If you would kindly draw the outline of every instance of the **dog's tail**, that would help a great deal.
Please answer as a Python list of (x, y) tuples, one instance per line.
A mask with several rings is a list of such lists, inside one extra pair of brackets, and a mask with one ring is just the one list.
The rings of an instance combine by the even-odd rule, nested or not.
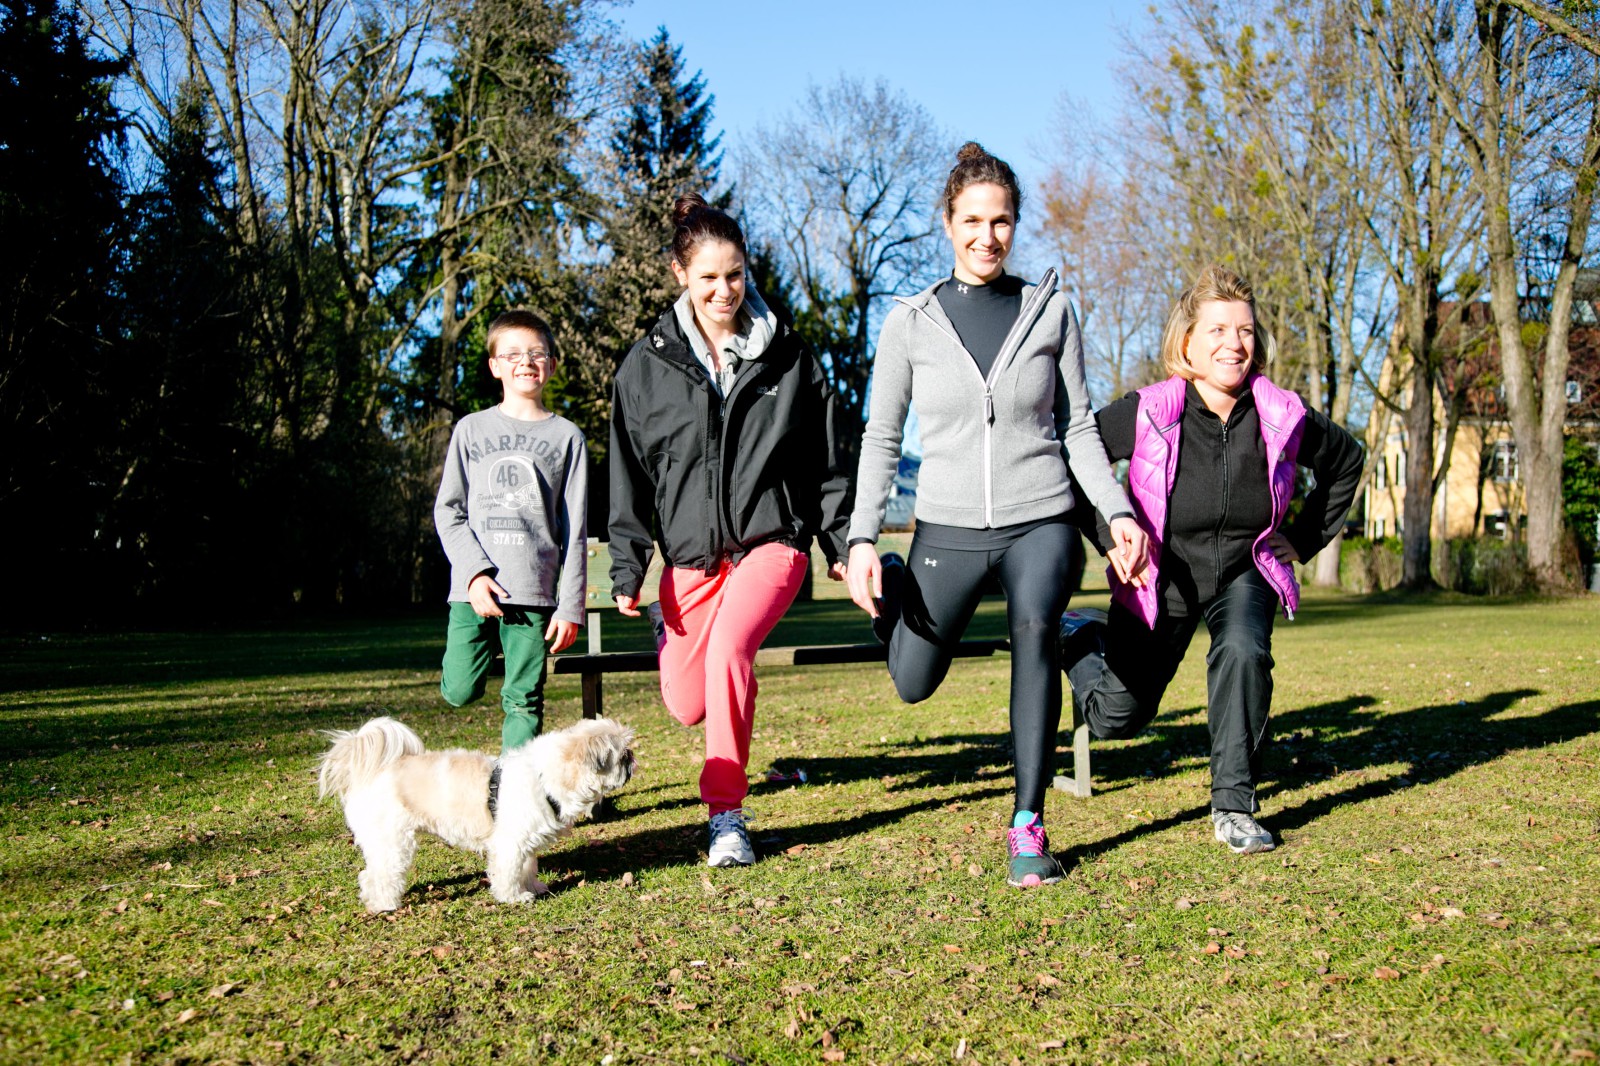
[(322, 731), (332, 740), (331, 748), (319, 759), (319, 798), (335, 795), (342, 797), (350, 790), (369, 781), (387, 765), (405, 756), (423, 754), (424, 746), (417, 734), (398, 721), (386, 716), (369, 720), (357, 731), (333, 730)]

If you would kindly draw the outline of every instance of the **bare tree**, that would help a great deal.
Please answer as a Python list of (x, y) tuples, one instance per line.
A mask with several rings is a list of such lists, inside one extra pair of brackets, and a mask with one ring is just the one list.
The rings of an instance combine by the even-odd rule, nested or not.
[(945, 139), (925, 110), (881, 81), (871, 85), (845, 76), (826, 86), (813, 85), (796, 109), (775, 125), (762, 128), (738, 154), (738, 175), (754, 238), (776, 244), (780, 268), (796, 287), (798, 329), (817, 349), (852, 423), (840, 435), (855, 442), (863, 425), (874, 329), (881, 302), (894, 293), (908, 293), (927, 281), (937, 252), (935, 203), (946, 167)]
[[(1414, 13), (1408, 24), (1420, 43), (1430, 84), (1462, 136), (1476, 186), (1488, 204), (1486, 234), (1490, 297), (1497, 335), (1506, 403), (1526, 492), (1528, 562), (1539, 587), (1553, 591), (1574, 588), (1576, 574), (1566, 562), (1562, 482), (1573, 293), (1580, 260), (1590, 248), (1597, 171), (1600, 167), (1600, 60), (1579, 51), (1586, 34), (1550, 10), (1532, 3), (1514, 5), (1478, 0), (1472, 4), (1446, 3), (1440, 12)], [(1542, 347), (1524, 336), (1525, 305), (1546, 321)], [(1543, 238), (1556, 252), (1546, 264), (1529, 263), (1529, 245)], [(1452, 30), (1448, 40), (1435, 39), (1418, 15)], [(1524, 293), (1522, 270), (1528, 269), (1529, 290)]]
[(1469, 249), (1481, 207), (1460, 166), (1460, 145), (1438, 95), (1422, 73), (1423, 45), (1404, 19), (1391, 18), (1388, 5), (1357, 3), (1354, 24), (1363, 81), (1371, 88), (1368, 132), (1364, 140), (1370, 150), (1382, 154), (1384, 169), (1377, 187), (1381, 197), (1367, 221), (1397, 294), (1396, 332), (1407, 359), (1410, 393), (1403, 418), (1408, 439), (1402, 537), (1402, 584), (1413, 589), (1432, 585), (1432, 521), (1434, 498), (1444, 472), (1436, 457), (1436, 395), (1440, 387), (1438, 353), (1433, 349), (1438, 335), (1441, 292), (1456, 260)]
[[(1081, 120), (1086, 110), (1067, 99), (1062, 100), (1056, 140), (1067, 147), (1041, 182), (1042, 219), (1037, 222), (1039, 234), (1056, 255), (1065, 288), (1072, 293), (1078, 306), (1085, 347), (1086, 369), (1092, 387), (1107, 401), (1160, 376), (1156, 356), (1171, 280), (1151, 250), (1159, 245), (1135, 177), (1114, 171), (1104, 160), (1117, 158), (1117, 143)], [(1095, 144), (1097, 151), (1080, 151), (1084, 144)]]

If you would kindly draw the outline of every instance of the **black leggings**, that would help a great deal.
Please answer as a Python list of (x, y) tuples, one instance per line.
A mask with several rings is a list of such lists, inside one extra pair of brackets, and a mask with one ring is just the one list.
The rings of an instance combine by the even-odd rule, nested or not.
[(1051, 778), (1062, 703), (1062, 682), (1058, 646), (1059, 619), (1072, 593), (1068, 581), (1081, 546), (1077, 530), (1064, 522), (1039, 526), (1006, 546), (984, 551), (926, 546), (921, 535), (915, 536), (908, 554), (900, 617), (888, 646), (888, 669), (901, 699), (910, 704), (925, 700), (940, 687), (990, 574), (997, 576), (1006, 598), (1011, 652), (1010, 723), (1016, 755), (1016, 809), (1042, 813), (1046, 789)]
[(1211, 636), (1207, 661), (1207, 709), (1211, 745), (1212, 805), (1215, 810), (1258, 811), (1256, 794), (1273, 690), (1271, 636), (1279, 600), (1264, 578), (1253, 567), (1234, 579), (1195, 613), (1175, 616), (1164, 604), (1153, 631), (1119, 603), (1112, 606), (1102, 654), (1091, 651), (1069, 666), (1068, 675), (1079, 707), (1095, 738), (1114, 739), (1134, 737), (1153, 719), (1203, 617)]

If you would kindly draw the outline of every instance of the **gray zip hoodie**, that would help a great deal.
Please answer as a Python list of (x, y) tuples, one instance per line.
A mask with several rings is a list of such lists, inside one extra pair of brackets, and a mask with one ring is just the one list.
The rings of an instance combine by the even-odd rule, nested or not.
[(935, 297), (945, 278), (912, 297), (897, 299), (882, 328), (874, 363), (870, 412), (862, 444), (849, 538), (876, 541), (900, 455), (907, 408), (916, 406), (923, 448), (915, 511), (918, 520), (977, 529), (998, 528), (1064, 514), (1075, 504), (1067, 464), (1092, 505), (1106, 518), (1131, 510), (1126, 494), (1115, 479), (1093, 418), (1085, 379), (1080, 329), (1072, 302), (1057, 289), (1053, 269), (1036, 285), (1024, 287), (1020, 313), (985, 380)]
[(507, 592), (505, 604), (555, 608), (554, 618), (582, 625), (585, 621), (587, 458), (584, 436), (575, 424), (555, 414), (533, 423), (509, 417), (497, 406), (464, 416), (455, 428), (445, 459), (434, 514), (437, 530), (451, 566), (450, 601), (467, 602), (470, 581), (480, 573), (490, 573)]

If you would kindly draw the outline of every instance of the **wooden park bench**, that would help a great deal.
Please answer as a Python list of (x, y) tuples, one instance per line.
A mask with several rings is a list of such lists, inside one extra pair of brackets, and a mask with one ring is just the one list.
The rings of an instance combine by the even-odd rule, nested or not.
[[(602, 641), (602, 616), (611, 601), (609, 591), (591, 583), (586, 595), (586, 653), (557, 655), (548, 660), (551, 674), (580, 676), (583, 717), (594, 718), (604, 715), (604, 677), (608, 674), (657, 672), (658, 662), (656, 651), (604, 652)], [(761, 648), (754, 659), (757, 666), (807, 666), (883, 662), (887, 656), (884, 644), (860, 643)], [(1073, 775), (1059, 774), (1054, 779), (1055, 788), (1086, 799), (1091, 795), (1088, 726), (1077, 719), (1075, 708), (1072, 713), (1073, 745)], [(1009, 652), (1009, 641), (1002, 639), (961, 641), (954, 654), (959, 658), (989, 657), (997, 652)]]

